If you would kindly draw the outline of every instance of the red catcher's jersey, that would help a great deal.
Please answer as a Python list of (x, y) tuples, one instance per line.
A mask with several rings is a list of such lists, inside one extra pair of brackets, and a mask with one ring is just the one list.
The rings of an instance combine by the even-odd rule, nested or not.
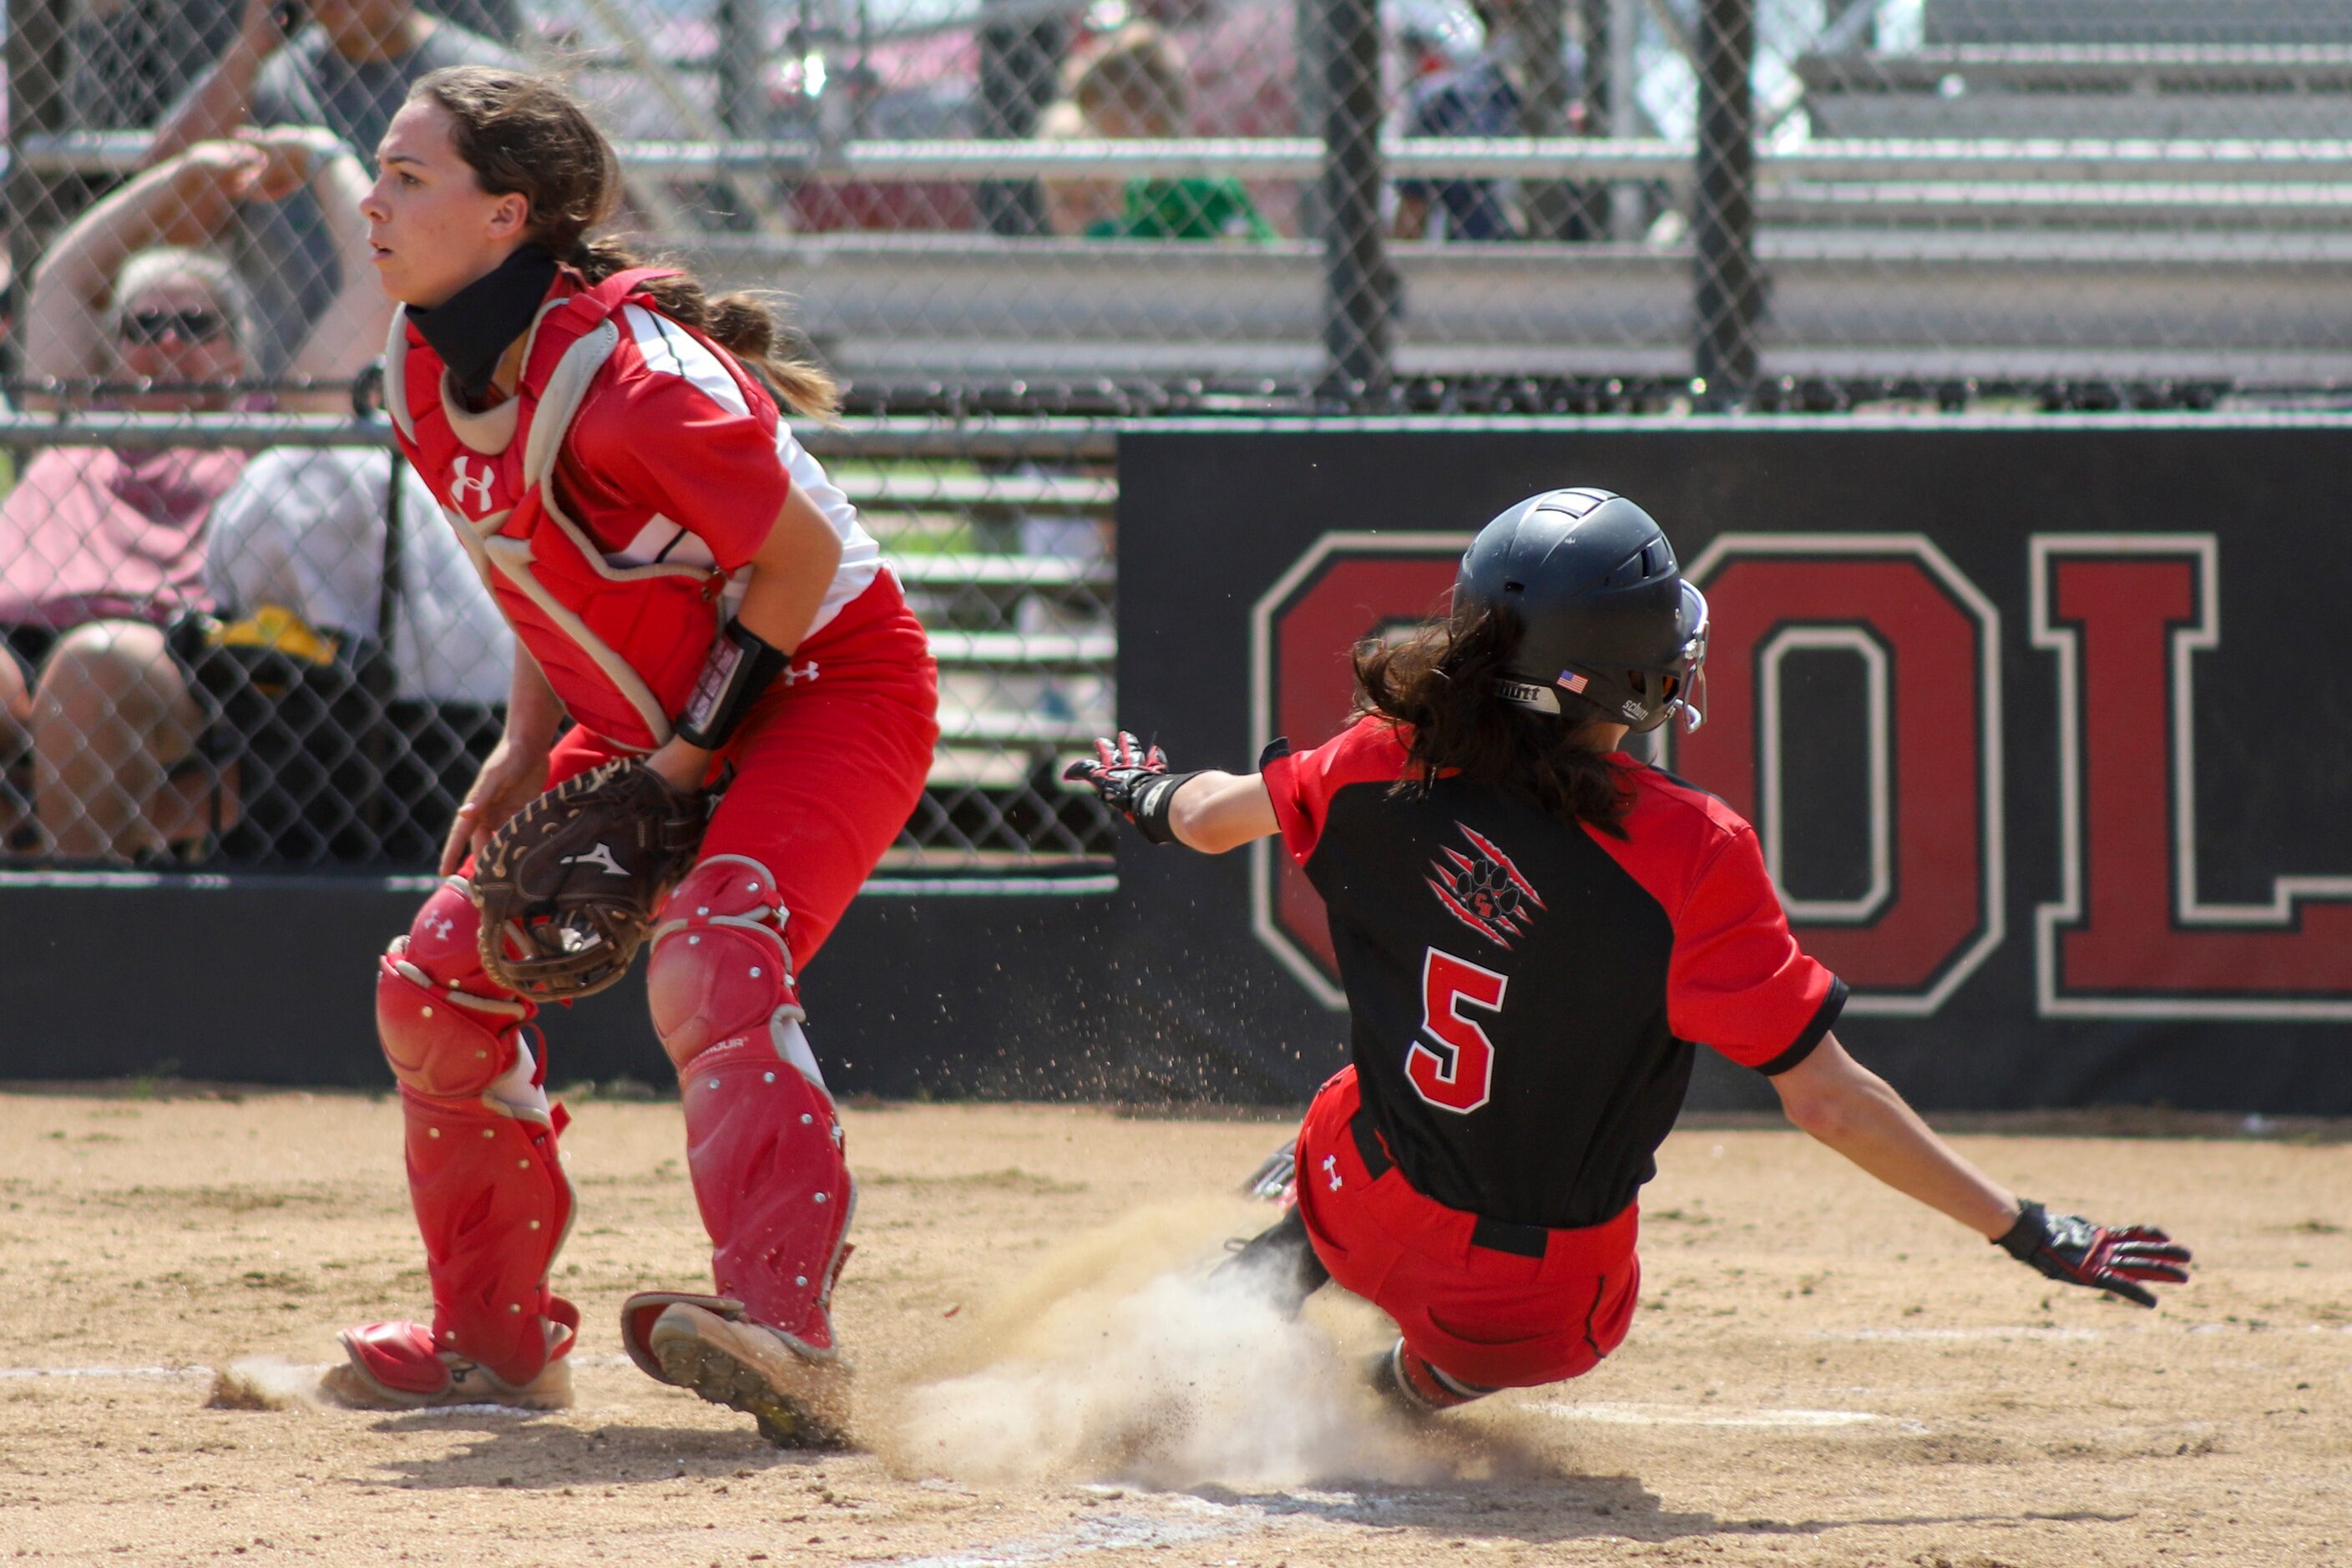
[(1697, 1043), (1769, 1075), (1797, 1066), (1828, 1032), (1844, 1002), (1845, 985), (1796, 945), (1749, 825), (1720, 801), (1661, 771), (1619, 757), (1633, 802), (1621, 839), (1484, 787), (1442, 777), (1425, 793), (1391, 794), (1391, 784), (1413, 773), (1403, 745), (1387, 721), (1367, 717), (1312, 752), (1270, 755), (1263, 771), (1287, 848), (1324, 899), (1351, 1016), (1351, 1047), (1366, 1107), (1412, 1185), (1448, 1206), (1506, 1221), (1552, 1227), (1596, 1226), (1622, 1210), (1655, 1173), (1654, 1155), (1681, 1109)]
[(572, 272), (560, 273), (528, 339), (518, 395), (485, 413), (469, 412), (448, 395), (441, 360), (404, 316), (395, 318), (386, 366), (404, 450), (436, 495), (509, 621), (575, 720), (617, 744), (645, 750), (666, 741), (726, 613), (740, 596), (743, 572), (795, 484), (817, 505), (842, 542), (841, 562), (800, 654), (821, 651), (823, 631), (881, 572), (878, 549), (842, 492), (793, 436), (765, 389), (725, 351), (667, 317), (641, 292), (650, 270), (616, 276), (589, 289)]

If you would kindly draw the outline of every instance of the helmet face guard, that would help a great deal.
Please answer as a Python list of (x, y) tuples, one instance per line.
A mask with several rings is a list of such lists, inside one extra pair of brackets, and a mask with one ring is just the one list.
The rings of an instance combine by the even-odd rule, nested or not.
[(1530, 676), (1507, 679), (1496, 690), (1505, 700), (1538, 711), (1557, 714), (1576, 712), (1560, 694), (1574, 699), (1604, 721), (1624, 723), (1632, 733), (1652, 732), (1679, 711), (1685, 732), (1694, 731), (1704, 722), (1705, 665), (1710, 628), (1708, 605), (1701, 591), (1685, 581), (1679, 584), (1684, 638), (1674, 658), (1661, 665), (1631, 668), (1611, 668), (1571, 659), (1547, 679)]

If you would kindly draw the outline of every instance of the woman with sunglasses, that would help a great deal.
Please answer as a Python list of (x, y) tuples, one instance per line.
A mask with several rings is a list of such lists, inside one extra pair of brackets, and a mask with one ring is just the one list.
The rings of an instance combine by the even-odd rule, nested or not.
[(1074, 769), (1153, 841), (1216, 854), (1276, 834), (1324, 900), (1351, 1018), (1350, 1062), (1315, 1096), (1296, 1142), (1260, 1177), (1289, 1207), (1230, 1265), (1294, 1306), (1328, 1280), (1369, 1300), (1395, 1321), (1400, 1336), (1371, 1367), (1374, 1386), (1410, 1413), (1427, 1415), (1498, 1391), (1582, 1376), (1625, 1338), (1638, 1295), (1637, 1196), (1677, 1115), (1699, 1045), (1769, 1078), (1792, 1121), (1892, 1187), (1975, 1230), (2051, 1278), (2156, 1305), (2144, 1281), (2184, 1281), (2189, 1254), (2159, 1231), (2058, 1216), (1994, 1184), (1943, 1142), (1887, 1084), (1852, 1060), (1831, 1034), (1847, 988), (1794, 941), (1750, 826), (1718, 799), (1621, 751), (1627, 733), (1699, 722), (1707, 608), (1654, 520), (1625, 497), (1579, 488), (1531, 496), (1489, 522), (1463, 556), (1449, 616), (1397, 644), (1359, 649), (1360, 714), (1341, 734), (1302, 754), (1276, 741), (1255, 774), (1178, 773), (1124, 733)]
[[(244, 454), (218, 448), (147, 450), (57, 447), (41, 450), (0, 509), (0, 626), (9, 655), (0, 660), (0, 745), (18, 795), (29, 788), (36, 816), (8, 825), (15, 846), (73, 859), (121, 864), (166, 855), (173, 845), (202, 840), (214, 817), (209, 770), (188, 765), (205, 721), (189, 672), (166, 637), (175, 617), (212, 607), (204, 585), (205, 519), (244, 467)], [(348, 405), (348, 382), (372, 355), (386, 312), (374, 292), (356, 205), (365, 179), (357, 160), (324, 132), (289, 130), (201, 144), (150, 170), (92, 206), (58, 236), (35, 273), (24, 328), (29, 407), (103, 406), (161, 414), (223, 411), (241, 404), (234, 384), (252, 376), (253, 303), (237, 274), (207, 248), (242, 202), (276, 201), (308, 182), (329, 211), (341, 213), (344, 289), (289, 370), (330, 384), (281, 400), (282, 407)]]
[(823, 370), (778, 351), (769, 307), (753, 295), (709, 296), (693, 278), (592, 236), (620, 201), (618, 159), (583, 109), (557, 81), (520, 71), (459, 67), (421, 78), (383, 142), (365, 211), (383, 288), (403, 305), (386, 345), (386, 399), (403, 446), (514, 628), (518, 647), (503, 735), (469, 791), (444, 849), (441, 887), (380, 964), (378, 1031), (402, 1092), (409, 1181), (432, 1286), (433, 1319), (350, 1329), (329, 1386), (344, 1399), (381, 1405), (566, 1404), (578, 1311), (550, 1289), (549, 1268), (574, 1212), (533, 1019), (541, 1001), (491, 977), (469, 876), (489, 834), (545, 790), (601, 767), (707, 815), (694, 861), (655, 913), (646, 973), (653, 1029), (680, 1075), (688, 1173), (712, 1247), (716, 1293), (649, 1290), (623, 1303), (623, 1346), (647, 1374), (753, 1415), (777, 1442), (820, 1443), (841, 1434), (847, 1383), (828, 1307), (856, 1199), (835, 1107), (803, 1026), (798, 980), (920, 799), (936, 740), (936, 677), (926, 637), (853, 507), (782, 416), (830, 416), (836, 391)]

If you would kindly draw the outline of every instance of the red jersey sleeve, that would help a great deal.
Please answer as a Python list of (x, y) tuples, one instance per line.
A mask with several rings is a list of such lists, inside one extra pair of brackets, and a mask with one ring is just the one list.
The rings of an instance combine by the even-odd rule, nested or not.
[(1321, 834), (1333, 795), (1349, 783), (1388, 782), (1402, 776), (1409, 759), (1391, 725), (1382, 720), (1367, 716), (1307, 753), (1292, 753), (1286, 740), (1276, 739), (1260, 758), (1260, 770), (1289, 855), (1304, 867)]
[(620, 313), (625, 335), (633, 326), (638, 337), (615, 353), (613, 374), (579, 411), (568, 446), (603, 488), (623, 504), (660, 515), (704, 541), (719, 570), (730, 574), (746, 563), (764, 541), (791, 490), (790, 476), (777, 445), (773, 409), (751, 400), (712, 349), (658, 314), (633, 305)]
[(1668, 977), (1669, 1026), (1678, 1037), (1710, 1047), (1732, 1060), (1772, 1075), (1794, 1068), (1809, 1055), (1832, 1026), (1847, 994), (1843, 982), (1798, 946), (1765, 868), (1753, 829), (1742, 823), (1703, 868), (1674, 918), (1675, 940)]

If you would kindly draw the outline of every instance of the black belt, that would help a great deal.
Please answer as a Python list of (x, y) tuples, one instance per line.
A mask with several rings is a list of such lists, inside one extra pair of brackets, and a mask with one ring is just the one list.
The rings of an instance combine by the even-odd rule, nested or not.
[[(1544, 1227), (1507, 1222), (1484, 1216), (1475, 1216), (1471, 1238), (1473, 1246), (1538, 1260), (1546, 1256), (1550, 1232)], [(1395, 1166), (1370, 1118), (1360, 1110), (1350, 1121), (1349, 1130), (1369, 1177), (1375, 1181)]]

